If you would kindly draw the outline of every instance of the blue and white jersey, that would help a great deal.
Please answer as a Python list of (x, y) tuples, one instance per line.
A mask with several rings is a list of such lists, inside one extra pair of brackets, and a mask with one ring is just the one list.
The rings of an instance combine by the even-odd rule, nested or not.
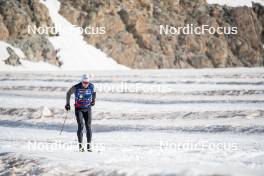
[(80, 83), (75, 85), (75, 90), (74, 95), (75, 93), (75, 108), (80, 109), (86, 109), (91, 107), (91, 105), (93, 97), (94, 89), (94, 85), (91, 83), (90, 82), (87, 88), (84, 88), (82, 84), (82, 83)]

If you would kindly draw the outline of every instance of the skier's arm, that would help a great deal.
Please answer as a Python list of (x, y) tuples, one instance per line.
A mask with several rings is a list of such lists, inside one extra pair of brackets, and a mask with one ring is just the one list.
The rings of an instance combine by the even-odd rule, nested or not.
[(71, 95), (75, 92), (75, 86), (73, 86), (67, 91), (66, 96), (66, 105), (69, 105), (70, 103), (70, 99)]
[(92, 100), (91, 105), (94, 106), (95, 105), (96, 93), (93, 85), (92, 94)]
[(92, 103), (95, 104), (96, 94), (96, 92), (93, 92), (92, 97)]

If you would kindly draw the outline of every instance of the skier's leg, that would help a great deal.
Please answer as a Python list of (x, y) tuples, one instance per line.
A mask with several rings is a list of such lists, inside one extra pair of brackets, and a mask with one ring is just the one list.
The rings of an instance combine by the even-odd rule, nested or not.
[(83, 112), (83, 114), (85, 122), (86, 131), (87, 143), (87, 149), (90, 149), (91, 142), (92, 136), (91, 124), (92, 114), (91, 109), (87, 109), (89, 110), (87, 112)]
[(75, 110), (76, 119), (78, 124), (77, 137), (78, 135), (79, 148), (82, 148), (83, 134), (83, 130), (84, 126), (82, 112), (79, 110)]

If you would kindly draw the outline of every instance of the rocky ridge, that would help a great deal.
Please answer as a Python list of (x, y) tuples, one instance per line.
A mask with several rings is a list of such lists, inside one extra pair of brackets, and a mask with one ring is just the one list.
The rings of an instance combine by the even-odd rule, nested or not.
[[(209, 68), (232, 67), (252, 67), (263, 66), (264, 50), (263, 51), (264, 35), (264, 7), (254, 2), (252, 7), (231, 7), (216, 5), (210, 5), (204, 0), (168, 0), (164, 1), (154, 0), (109, 0), (61, 0), (61, 6), (60, 13), (73, 24), (83, 27), (105, 27), (105, 34), (101, 35), (84, 35), (86, 41), (105, 52), (119, 63), (134, 68)], [(13, 46), (21, 49), (24, 53), (27, 60), (34, 61), (43, 61), (60, 66), (62, 64), (57, 56), (57, 52), (49, 41), (47, 35), (29, 34), (27, 30), (28, 25), (45, 26), (53, 26), (46, 7), (37, 0), (0, 0), (0, 39), (9, 43)], [(160, 35), (160, 25), (167, 25), (175, 27), (185, 26), (191, 24), (196, 26), (207, 25), (214, 27), (230, 27), (234, 26), (238, 28), (238, 34), (234, 35), (215, 34), (191, 35), (182, 34), (178, 35)], [(9, 53), (13, 54), (6, 61), (7, 64), (16, 65), (20, 64), (19, 60), (9, 48)]]
[[(47, 35), (33, 34), (28, 33), (28, 25), (37, 27), (42, 26), (54, 26), (49, 16), (47, 8), (37, 0), (0, 0), (0, 40), (5, 41), (9, 43), (13, 46), (21, 49), (24, 53), (26, 57), (24, 59), (36, 62), (40, 61), (44, 61), (58, 66), (61, 64), (57, 56), (57, 52), (49, 41)], [(4, 62), (11, 65), (18, 65), (20, 64), (18, 56), (14, 56), (14, 52), (9, 50), (13, 50), (10, 47), (8, 52), (13, 54)]]
[[(86, 40), (112, 57), (119, 63), (134, 68), (209, 68), (229, 67), (254, 67), (263, 65), (263, 36), (264, 32), (263, 19), (263, 11), (264, 7), (258, 4), (253, 4), (253, 8), (247, 7), (239, 7), (233, 8), (225, 6), (215, 5), (210, 5), (204, 0), (181, 0), (177, 1), (173, 0), (162, 1), (156, 0), (135, 0), (131, 1), (115, 0), (111, 1), (99, 0), (63, 0), (60, 13), (72, 23), (83, 27), (92, 26), (104, 26), (106, 29), (106, 35), (85, 35)], [(160, 25), (167, 25), (178, 27), (192, 24), (196, 26), (207, 25), (214, 27), (230, 27), (234, 26), (238, 28), (238, 35), (213, 35), (209, 34), (201, 35), (160, 35)]]

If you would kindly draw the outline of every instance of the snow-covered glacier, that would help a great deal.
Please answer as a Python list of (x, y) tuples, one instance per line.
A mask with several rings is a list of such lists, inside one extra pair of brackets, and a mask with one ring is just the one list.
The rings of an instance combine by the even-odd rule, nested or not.
[(98, 97), (94, 108), (92, 125), (93, 133), (93, 152), (78, 153), (76, 144), (77, 140), (76, 133), (77, 125), (74, 115), (74, 110), (70, 111), (62, 135), (58, 134), (66, 114), (64, 110), (66, 90), (80, 79), (81, 72), (0, 72), (0, 89), (0, 174), (9, 175), (13, 174), (46, 175), (184, 175), (263, 175), (264, 171), (264, 81), (264, 70), (260, 68), (233, 68), (235, 69), (167, 70), (99, 71), (90, 72), (91, 80), (95, 85)]

